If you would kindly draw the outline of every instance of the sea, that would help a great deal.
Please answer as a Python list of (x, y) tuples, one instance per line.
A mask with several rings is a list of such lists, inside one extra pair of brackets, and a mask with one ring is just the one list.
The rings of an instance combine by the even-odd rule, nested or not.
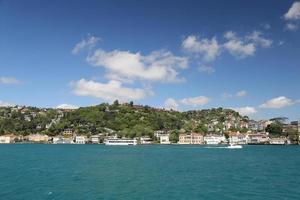
[(245, 146), (241, 149), (229, 149), (219, 146), (168, 145), (122, 146), (88, 145), (15, 144), (2, 144), (0, 148), (0, 200), (41, 200), (45, 199), (74, 200), (114, 199), (127, 200), (137, 199), (154, 200), (158, 199), (167, 200), (183, 200), (198, 199), (210, 200), (242, 199), (269, 200), (281, 199), (285, 200), (300, 199), (300, 146)]

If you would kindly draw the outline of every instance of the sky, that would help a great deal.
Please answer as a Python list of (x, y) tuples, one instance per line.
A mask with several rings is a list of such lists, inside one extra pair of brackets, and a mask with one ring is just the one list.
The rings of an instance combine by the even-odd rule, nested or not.
[(0, 0), (0, 106), (21, 105), (44, 107), (74, 108), (99, 104), (105, 102), (113, 102), (116, 98), (121, 102), (133, 101), (134, 103), (182, 111), (218, 107), (231, 108), (254, 119), (264, 119), (281, 116), (294, 120), (300, 119), (300, 1), (266, 0), (239, 1), (235, 0), (221, 1), (214, 0), (204, 1), (168, 1), (119, 1), (111, 0), (107, 1), (33, 0), (24, 1), (8, 0)]

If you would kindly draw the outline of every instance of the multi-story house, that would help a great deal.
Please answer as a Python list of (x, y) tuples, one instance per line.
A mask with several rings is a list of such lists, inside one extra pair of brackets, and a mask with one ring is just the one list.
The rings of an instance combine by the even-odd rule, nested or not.
[(203, 144), (204, 142), (203, 135), (202, 135), (198, 133), (192, 133), (188, 134), (181, 134), (179, 135), (179, 139), (178, 144)]

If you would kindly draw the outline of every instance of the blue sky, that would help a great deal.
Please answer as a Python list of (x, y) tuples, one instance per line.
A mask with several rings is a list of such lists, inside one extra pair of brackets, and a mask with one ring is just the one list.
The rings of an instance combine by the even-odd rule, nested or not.
[(28, 1), (0, 0), (0, 105), (22, 104), (43, 107), (88, 106), (118, 99), (158, 107), (174, 108), (179, 110), (198, 109), (217, 107), (233, 108), (256, 119), (278, 116), (288, 116), (291, 120), (300, 118), (300, 37), (300, 3), (296, 1), (269, 0), (258, 1), (175, 1), (91, 1)]

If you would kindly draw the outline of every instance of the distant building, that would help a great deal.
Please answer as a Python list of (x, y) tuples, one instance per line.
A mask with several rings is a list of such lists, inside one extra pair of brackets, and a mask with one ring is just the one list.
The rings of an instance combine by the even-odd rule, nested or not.
[(99, 144), (100, 142), (100, 136), (98, 135), (92, 135), (90, 139), (91, 139), (91, 143), (95, 144)]
[(78, 144), (85, 144), (86, 142), (86, 137), (84, 136), (76, 136), (75, 139), (75, 143)]
[(286, 137), (277, 137), (275, 138), (270, 138), (270, 139), (269, 143), (273, 145), (283, 145), (288, 143), (288, 141)]
[(9, 136), (3, 135), (4, 136), (0, 136), (0, 142), (1, 144), (5, 144), (12, 143), (13, 142), (13, 138)]
[(218, 135), (213, 134), (209, 135), (204, 136), (204, 138), (203, 138), (205, 143), (208, 144), (212, 144), (216, 145), (217, 144), (226, 143), (226, 139), (224, 135)]
[(248, 128), (252, 131), (257, 131), (259, 128), (259, 123), (257, 121), (253, 120), (249, 120), (248, 124)]
[(72, 130), (74, 129), (65, 129), (62, 133), (62, 135), (67, 136), (72, 136), (76, 133)]
[(165, 131), (161, 130), (157, 130), (159, 131), (154, 131), (154, 137), (157, 137), (155, 138), (160, 139), (161, 134), (162, 135), (165, 135), (166, 134)]
[(41, 143), (47, 143), (49, 139), (48, 135), (38, 134), (32, 134), (28, 136), (28, 141), (32, 142)]
[(169, 134), (163, 134), (165, 135), (160, 135), (160, 144), (170, 144), (169, 138)]
[(247, 143), (250, 144), (268, 144), (269, 142), (269, 136), (265, 133), (258, 133), (256, 134), (249, 134), (247, 139)]
[(66, 138), (65, 138), (62, 136), (55, 136), (57, 137), (53, 137), (53, 144), (74, 144), (73, 138), (72, 137)]
[(152, 144), (153, 142), (153, 140), (148, 136), (143, 136), (141, 137), (140, 138), (140, 144)]
[(203, 135), (202, 135), (198, 133), (192, 133), (188, 134), (181, 134), (179, 135), (179, 139), (178, 144), (203, 144), (204, 142)]
[(242, 134), (238, 132), (233, 132), (228, 134), (229, 136), (229, 138), (228, 139), (230, 144), (246, 144), (247, 142), (247, 138), (245, 134)]
[(272, 121), (268, 120), (260, 120), (258, 123), (258, 131), (265, 131), (265, 130), (268, 125), (272, 124)]

